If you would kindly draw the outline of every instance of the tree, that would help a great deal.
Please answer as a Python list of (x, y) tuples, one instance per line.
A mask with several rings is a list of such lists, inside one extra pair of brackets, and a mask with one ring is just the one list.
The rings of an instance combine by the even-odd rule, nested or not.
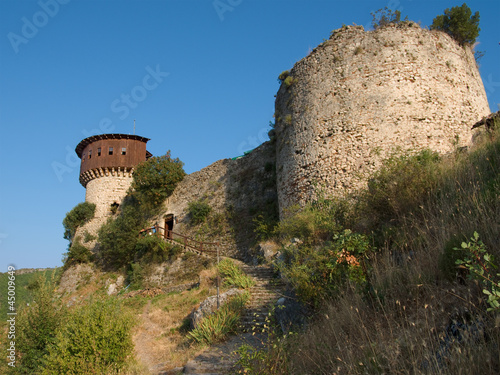
[(55, 296), (56, 287), (53, 274), (48, 282), (41, 276), (31, 282), (27, 289), (32, 293), (32, 300), (30, 304), (22, 309), (17, 318), (16, 343), (16, 348), (20, 354), (17, 366), (12, 373), (17, 374), (37, 374), (44, 365), (45, 361), (45, 356), (48, 354), (50, 346), (56, 343), (56, 333), (58, 328), (65, 319), (66, 313), (66, 309)]
[(478, 11), (473, 16), (471, 10), (465, 2), (462, 6), (458, 6), (445, 10), (443, 15), (439, 15), (434, 19), (432, 24), (430, 27), (431, 30), (439, 30), (448, 34), (456, 40), (460, 45), (473, 45), (479, 34), (480, 29), (479, 26), (479, 22), (480, 16)]
[[(371, 14), (373, 18), (372, 23), (373, 28), (376, 29), (386, 26), (390, 24), (397, 24), (401, 22), (401, 13), (399, 10), (393, 11), (387, 7), (379, 10)], [(406, 22), (407, 18), (406, 16), (405, 20)]]
[(183, 179), (186, 174), (183, 168), (183, 164), (178, 158), (172, 159), (169, 149), (165, 156), (153, 157), (137, 166), (133, 175), (132, 189), (136, 191), (137, 197), (141, 204), (145, 204), (155, 206), (159, 206), (174, 191), (176, 184)]
[(94, 216), (96, 205), (88, 202), (83, 202), (74, 207), (71, 211), (67, 213), (63, 221), (64, 230), (64, 238), (70, 241), (70, 248), (73, 241), (77, 228), (92, 219)]

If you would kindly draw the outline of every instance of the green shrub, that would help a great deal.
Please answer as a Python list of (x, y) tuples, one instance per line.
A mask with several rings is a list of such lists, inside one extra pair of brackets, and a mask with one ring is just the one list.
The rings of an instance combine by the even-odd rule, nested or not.
[(96, 239), (97, 239), (97, 236), (92, 235), (87, 231), (85, 231), (84, 236), (83, 242), (86, 243), (87, 243)]
[(99, 230), (98, 242), (100, 245), (99, 251), (97, 255), (99, 259), (106, 267), (113, 268), (118, 268), (126, 265), (135, 260), (136, 246), (140, 230), (147, 227), (147, 219), (148, 213), (143, 211), (143, 208), (134, 196), (128, 196), (121, 205), (121, 213), (115, 218), (110, 218)]
[(129, 265), (129, 269), (127, 273), (128, 278), (128, 282), (131, 290), (138, 290), (143, 288), (143, 284), (144, 278), (146, 273), (143, 267), (140, 263), (132, 263)]
[(285, 213), (285, 219), (279, 222), (275, 230), (277, 235), (283, 242), (294, 238), (298, 238), (308, 244), (319, 243), (329, 239), (341, 230), (345, 222), (347, 207), (345, 201), (334, 199), (327, 199), (320, 193), (319, 198), (315, 201), (308, 204), (304, 207), (294, 206), (289, 207)]
[(291, 86), (292, 84), (296, 82), (296, 78), (295, 80), (292, 76), (287, 76), (285, 80), (284, 81), (285, 84), (287, 88)]
[(147, 206), (148, 210), (153, 211), (162, 204), (165, 199), (172, 194), (177, 184), (183, 179), (186, 174), (183, 168), (183, 163), (177, 158), (173, 159), (169, 151), (163, 156), (153, 157), (135, 167), (131, 188), (135, 191), (138, 200), (142, 205)]
[(444, 11), (444, 15), (440, 15), (434, 18), (432, 25), (430, 27), (431, 30), (439, 30), (448, 34), (452, 37), (459, 43), (462, 45), (466, 44), (473, 45), (479, 35), (480, 30), (479, 25), (480, 16), (478, 11), (473, 16), (471, 10), (465, 2), (462, 6), (453, 7)]
[(284, 71), (279, 75), (278, 80), (280, 84), (282, 84), (286, 78), (290, 75), (290, 71), (289, 70), (285, 70), (287, 71)]
[(229, 259), (224, 259), (218, 263), (218, 270), (223, 281), (226, 286), (234, 286), (246, 289), (251, 287), (256, 284), (252, 279), (243, 272), (240, 267), (239, 267)]
[(149, 263), (160, 263), (164, 261), (169, 259), (173, 255), (175, 255), (175, 251), (177, 247), (167, 243), (160, 237), (156, 235), (148, 235), (138, 239), (135, 248), (136, 258), (140, 259), (144, 262)]
[(74, 207), (71, 211), (67, 213), (65, 218), (63, 219), (64, 233), (64, 238), (72, 243), (75, 234), (78, 227), (82, 226), (94, 217), (95, 209), (96, 207), (94, 203), (83, 202)]
[(223, 341), (228, 335), (237, 331), (242, 313), (249, 298), (248, 291), (243, 294), (236, 296), (220, 307), (220, 309), (205, 318), (200, 322), (199, 326), (188, 333), (187, 337), (196, 342), (202, 344), (211, 345), (217, 342)]
[(133, 321), (129, 314), (124, 312), (118, 300), (111, 298), (106, 299), (90, 301), (88, 305), (82, 305), (72, 312), (70, 318), (65, 320), (61, 327), (57, 331), (56, 339), (50, 349), (43, 374), (77, 374), (88, 373), (104, 375), (117, 372), (126, 366), (128, 358), (132, 355), (133, 347), (131, 332)]
[(494, 260), (491, 254), (488, 253), (484, 244), (479, 238), (479, 234), (475, 231), (473, 236), (469, 242), (463, 242), (460, 248), (454, 249), (462, 253), (459, 255), (464, 255), (463, 259), (456, 260), (456, 264), (465, 268), (470, 272), (469, 276), (479, 281), (483, 287), (483, 292), (488, 298), (487, 302), (490, 306), (487, 311), (500, 311), (500, 273), (493, 271), (498, 268), (493, 262)]
[(210, 205), (203, 199), (201, 199), (196, 201), (188, 203), (188, 210), (190, 217), (190, 225), (197, 225), (203, 223), (206, 219), (210, 213), (212, 209)]
[(327, 297), (335, 297), (347, 282), (359, 287), (364, 286), (367, 279), (367, 269), (366, 258), (372, 250), (369, 239), (365, 234), (354, 233), (347, 229), (341, 233), (334, 235), (331, 241), (326, 242), (320, 247), (313, 247), (305, 245), (293, 246), (284, 249), (284, 260), (276, 263), (282, 275), (293, 287), (300, 299), (304, 302), (317, 307), (323, 303)]
[(369, 221), (376, 227), (390, 222), (395, 223), (409, 212), (418, 212), (418, 208), (422, 202), (438, 186), (439, 176), (439, 158), (438, 154), (429, 150), (423, 150), (415, 155), (407, 156), (393, 157), (385, 161), (383, 165), (368, 182), (368, 188), (362, 195), (358, 209), (359, 215)]
[(66, 319), (66, 311), (64, 307), (55, 297), (56, 286), (53, 278), (47, 282), (45, 277), (40, 276), (31, 282), (28, 288), (32, 294), (30, 303), (22, 309), (17, 317), (16, 331), (16, 348), (18, 356), (16, 366), (13, 373), (26, 374), (32, 374), (39, 373), (44, 366), (46, 357), (49, 352), (49, 348), (57, 342), (56, 334), (59, 327)]
[(64, 264), (64, 270), (71, 266), (76, 264), (87, 263), (91, 262), (93, 258), (93, 255), (89, 249), (80, 242), (78, 237), (73, 243), (65, 255)]

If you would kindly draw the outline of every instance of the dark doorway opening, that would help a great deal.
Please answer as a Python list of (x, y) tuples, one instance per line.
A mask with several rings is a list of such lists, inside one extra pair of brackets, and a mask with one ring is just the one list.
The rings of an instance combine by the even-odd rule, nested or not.
[(164, 233), (165, 238), (171, 239), (173, 238), (172, 233), (173, 228), (174, 224), (174, 216), (173, 214), (169, 214), (165, 216), (165, 235)]

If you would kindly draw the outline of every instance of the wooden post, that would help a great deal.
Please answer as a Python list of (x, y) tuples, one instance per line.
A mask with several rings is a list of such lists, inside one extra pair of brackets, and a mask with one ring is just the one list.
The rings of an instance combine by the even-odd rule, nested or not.
[[(217, 309), (219, 309), (220, 305), (220, 297), (219, 293), (220, 279), (219, 268), (217, 271), (217, 287), (216, 285), (217, 291)], [(219, 264), (219, 247), (217, 247), (217, 267)]]

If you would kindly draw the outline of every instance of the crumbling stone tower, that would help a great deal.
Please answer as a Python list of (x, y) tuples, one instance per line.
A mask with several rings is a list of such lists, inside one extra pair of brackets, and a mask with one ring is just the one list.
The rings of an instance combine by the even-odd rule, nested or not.
[(146, 144), (150, 139), (134, 135), (118, 134), (103, 134), (89, 137), (82, 140), (77, 146), (75, 150), (81, 160), (80, 175), (79, 179), (82, 186), (86, 188), (86, 196), (85, 201), (96, 204), (96, 209), (94, 219), (82, 228), (94, 235), (107, 218), (118, 208), (126, 194), (132, 182), (132, 175), (135, 166), (152, 156), (146, 149)]
[(347, 26), (333, 32), (331, 37), (293, 67), (279, 89), (275, 106), (277, 150), (277, 189), (281, 217), (286, 208), (293, 204), (303, 204), (314, 198), (317, 186), (322, 186), (327, 193), (338, 195), (355, 191), (366, 184), (369, 175), (380, 167), (381, 161), (395, 152), (413, 152), (423, 148), (429, 148), (441, 153), (452, 151), (454, 147), (467, 145), (472, 138), (471, 126), (490, 112), (483, 84), (471, 49), (460, 45), (445, 33), (425, 30), (410, 21), (397, 26), (393, 25), (366, 32), (362, 26)]

